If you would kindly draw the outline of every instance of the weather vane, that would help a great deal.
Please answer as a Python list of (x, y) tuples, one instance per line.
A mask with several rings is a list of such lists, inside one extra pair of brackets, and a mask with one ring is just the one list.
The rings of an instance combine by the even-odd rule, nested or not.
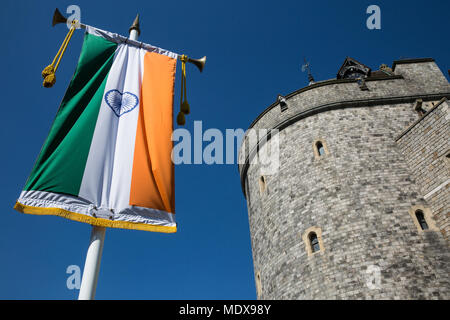
[(302, 66), (302, 72), (308, 71), (308, 80), (310, 85), (314, 83), (315, 82), (313, 77), (311, 73), (310, 64), (310, 63), (306, 61), (306, 58), (304, 58), (304, 64)]

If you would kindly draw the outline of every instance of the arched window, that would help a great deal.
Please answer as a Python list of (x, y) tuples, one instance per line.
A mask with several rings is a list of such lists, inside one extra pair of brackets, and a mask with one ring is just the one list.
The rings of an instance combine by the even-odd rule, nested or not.
[(416, 210), (415, 213), (416, 218), (422, 230), (428, 230), (429, 228), (425, 218), (424, 214), (422, 210)]
[(320, 251), (320, 246), (317, 235), (315, 232), (311, 232), (309, 235), (309, 239), (312, 253), (314, 253)]
[(302, 238), (304, 242), (307, 254), (310, 257), (317, 253), (325, 251), (324, 250), (324, 245), (322, 239), (322, 229), (316, 226), (314, 226), (309, 228), (303, 233)]
[(436, 225), (434, 220), (430, 209), (422, 205), (415, 205), (408, 210), (413, 222), (417, 229), (419, 233), (432, 232), (439, 232), (439, 228)]

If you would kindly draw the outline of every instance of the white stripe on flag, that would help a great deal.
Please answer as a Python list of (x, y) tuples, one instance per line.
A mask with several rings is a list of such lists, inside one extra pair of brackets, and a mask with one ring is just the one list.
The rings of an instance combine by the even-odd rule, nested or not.
[(116, 104), (105, 101), (105, 94), (113, 90), (112, 94), (118, 96), (128, 93), (134, 95), (140, 100), (140, 85), (142, 81), (144, 50), (122, 44), (118, 46), (113, 63), (108, 76), (94, 133), (79, 194), (79, 196), (92, 202), (100, 209), (108, 210), (113, 209), (117, 212), (128, 207), (135, 136), (139, 111), (139, 104), (129, 112), (118, 116), (110, 106)]
[(111, 186), (110, 203), (110, 208), (114, 208), (119, 211), (129, 207), (132, 174), (135, 144), (139, 111), (141, 104), (141, 97), (140, 95), (144, 69), (144, 60), (145, 50), (128, 46), (128, 63), (126, 76), (124, 82), (120, 82), (123, 86), (120, 92), (129, 92), (135, 95), (139, 99), (139, 103), (137, 107), (128, 113), (120, 117), (116, 141), (116, 149)]

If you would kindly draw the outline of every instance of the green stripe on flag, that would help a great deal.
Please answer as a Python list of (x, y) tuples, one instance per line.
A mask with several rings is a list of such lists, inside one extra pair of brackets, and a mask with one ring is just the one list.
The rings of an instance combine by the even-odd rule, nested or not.
[(35, 190), (78, 195), (101, 103), (109, 71), (113, 62), (117, 44), (96, 36), (86, 33), (77, 68), (61, 104), (51, 129), (24, 189), (25, 190)]

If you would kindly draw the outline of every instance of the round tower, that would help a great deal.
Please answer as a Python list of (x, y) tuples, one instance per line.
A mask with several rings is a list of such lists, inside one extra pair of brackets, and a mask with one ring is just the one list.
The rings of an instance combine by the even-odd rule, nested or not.
[[(426, 157), (421, 152), (406, 155), (399, 136), (424, 119), (430, 109), (444, 107), (450, 120), (446, 98), (450, 98), (450, 85), (432, 59), (421, 59), (396, 61), (391, 69), (385, 65), (375, 71), (353, 59), (347, 58), (335, 79), (317, 82), (278, 99), (257, 117), (244, 137), (239, 156), (239, 169), (242, 188), (247, 201), (257, 295), (259, 299), (450, 299), (449, 245), (443, 232), (440, 216), (449, 213), (448, 201), (439, 212), (434, 209), (431, 198), (426, 199), (423, 192), (426, 181), (419, 181), (407, 158)], [(260, 155), (270, 149), (270, 171)], [(417, 110), (418, 100), (425, 110)]]

